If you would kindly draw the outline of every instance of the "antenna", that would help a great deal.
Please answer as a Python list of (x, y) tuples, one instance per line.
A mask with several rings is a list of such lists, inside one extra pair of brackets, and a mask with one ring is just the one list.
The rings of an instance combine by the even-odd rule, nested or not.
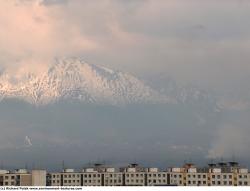
[(224, 160), (222, 156), (220, 159), (220, 163), (221, 161), (223, 164)]
[(232, 156), (232, 161), (235, 162), (236, 162), (236, 158), (234, 153)]
[(184, 162), (184, 166), (187, 162), (187, 160), (186, 159), (182, 162)]
[(23, 168), (28, 169), (28, 166), (26, 161), (25, 166), (25, 167)]
[(62, 169), (64, 172), (65, 168), (65, 163), (63, 159), (62, 164)]
[(35, 163), (33, 161), (32, 166), (33, 171), (35, 168)]
[(1, 169), (5, 168), (4, 167), (4, 164), (2, 160), (1, 162)]

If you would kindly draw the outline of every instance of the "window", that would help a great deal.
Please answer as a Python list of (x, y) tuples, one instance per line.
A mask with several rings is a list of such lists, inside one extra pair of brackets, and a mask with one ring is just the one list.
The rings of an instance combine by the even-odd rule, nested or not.
[(203, 175), (203, 178), (206, 178), (206, 175)]
[(229, 175), (230, 180), (232, 177), (232, 175)]
[(229, 181), (229, 185), (232, 185), (232, 181)]
[(217, 179), (220, 179), (220, 175), (217, 175)]
[(196, 181), (193, 181), (193, 184), (196, 184)]
[(14, 178), (15, 180), (15, 176), (11, 176), (12, 181)]
[(243, 182), (239, 181), (239, 185), (242, 185), (242, 183)]
[(223, 178), (226, 179), (227, 177), (227, 175), (223, 175)]
[(55, 183), (55, 180), (53, 180), (53, 183)]
[(206, 181), (203, 181), (203, 184), (206, 185)]
[(219, 181), (216, 183), (219, 185), (221, 185), (221, 182)]
[(244, 185), (247, 186), (249, 184), (246, 182), (244, 182)]
[(215, 178), (215, 175), (212, 175), (212, 178)]
[(199, 180), (201, 177), (201, 175), (198, 175)]

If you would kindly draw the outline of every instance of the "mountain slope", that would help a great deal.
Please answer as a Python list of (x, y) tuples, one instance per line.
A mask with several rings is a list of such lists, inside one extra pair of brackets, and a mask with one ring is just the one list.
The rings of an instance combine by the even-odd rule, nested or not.
[(43, 105), (62, 100), (77, 100), (90, 103), (103, 104), (120, 105), (138, 103), (153, 103), (170, 102), (171, 100), (147, 86), (141, 81), (131, 75), (124, 73), (112, 70), (99, 66), (88, 64), (79, 59), (71, 58), (69, 59), (56, 60), (54, 64), (48, 68), (47, 72), (37, 75), (38, 74), (28, 72), (20, 75), (12, 75), (6, 71), (3, 71), (0, 76), (0, 95), (2, 99), (11, 98), (16, 98), (38, 105)]

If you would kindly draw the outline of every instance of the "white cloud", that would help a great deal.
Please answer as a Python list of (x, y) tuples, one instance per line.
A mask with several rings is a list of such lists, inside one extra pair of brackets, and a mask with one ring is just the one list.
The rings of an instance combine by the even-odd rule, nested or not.
[(29, 65), (31, 69), (33, 64), (42, 64), (40, 65), (48, 64), (51, 60), (57, 56), (63, 56), (79, 54), (84, 51), (94, 50), (99, 46), (96, 42), (81, 32), (79, 27), (70, 23), (64, 23), (64, 18), (58, 18), (57, 14), (62, 11), (60, 7), (54, 6), (46, 6), (39, 1), (17, 1), (12, 0), (8, 1), (1, 1), (0, 14), (0, 51), (2, 56), (0, 57), (1, 61), (5, 66), (14, 65), (14, 67), (18, 65)]

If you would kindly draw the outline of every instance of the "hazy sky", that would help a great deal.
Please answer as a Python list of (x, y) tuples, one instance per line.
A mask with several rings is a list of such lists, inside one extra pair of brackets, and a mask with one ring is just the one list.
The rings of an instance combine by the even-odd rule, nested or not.
[[(160, 153), (167, 147), (169, 152), (174, 152), (172, 161), (188, 156), (192, 150), (195, 156), (212, 157), (217, 153), (224, 154), (228, 156), (239, 151), (244, 157), (249, 159), (249, 136), (250, 70), (250, 0), (245, 0), (84, 0), (0, 0), (0, 66), (14, 73), (20, 73), (30, 71), (40, 73), (52, 62), (55, 57), (65, 57), (78, 56), (90, 63), (101, 65), (128, 72), (146, 79), (150, 77), (165, 77), (169, 76), (181, 84), (192, 84), (236, 102), (231, 107), (238, 111), (230, 111), (210, 119), (207, 115), (200, 119), (210, 121), (204, 125), (192, 126), (197, 113), (188, 117), (188, 111), (177, 110), (172, 122), (166, 121), (165, 117), (160, 117), (162, 113), (155, 113), (153, 126), (157, 129), (153, 132), (149, 129), (143, 135), (141, 139), (142, 148), (134, 148), (132, 143), (136, 144), (137, 135), (132, 137), (131, 145), (127, 145), (129, 141), (119, 142), (116, 137), (129, 138), (129, 129), (125, 132), (121, 129), (115, 130), (110, 125), (109, 120), (113, 120), (112, 115), (104, 119), (106, 126), (115, 135), (111, 138), (117, 145), (117, 150), (124, 146), (121, 154), (142, 153), (138, 158), (151, 155), (145, 148), (151, 146), (151, 150)], [(0, 111), (5, 117), (0, 118), (1, 131), (5, 133), (1, 135), (0, 148), (6, 151), (8, 160), (12, 152), (8, 148), (14, 149), (20, 141), (26, 140), (29, 146), (39, 145), (41, 140), (54, 140), (53, 144), (65, 142), (74, 145), (70, 140), (78, 137), (78, 130), (70, 132), (63, 124), (66, 111), (58, 112), (58, 119), (52, 119), (43, 111), (30, 112), (29, 108), (21, 117), (18, 112), (11, 118), (11, 114), (17, 109), (5, 104)], [(82, 120), (81, 116), (74, 122), (74, 116), (70, 116), (69, 125), (81, 129)], [(170, 140), (164, 140), (162, 130), (166, 124), (176, 139), (168, 135)], [(197, 134), (187, 138), (180, 128), (185, 128), (186, 124)], [(98, 145), (100, 137), (95, 137), (92, 131), (94, 141), (88, 144)], [(157, 140), (154, 144), (159, 150), (153, 148), (147, 141), (152, 139)], [(37, 121), (27, 121), (28, 116), (34, 114)], [(56, 134), (57, 126), (62, 124), (62, 134)], [(134, 125), (138, 123), (138, 128), (142, 128), (146, 124), (135, 120)], [(159, 155), (159, 160), (166, 161), (169, 156), (164, 153), (162, 159)], [(14, 133), (21, 135), (18, 139), (11, 138)], [(106, 143), (110, 153), (112, 153), (111, 143)], [(77, 139), (74, 143), (82, 145), (81, 139)], [(83, 133), (88, 138), (88, 130), (84, 129)], [(182, 139), (183, 143), (176, 144), (177, 139)], [(39, 144), (33, 143), (34, 137), (38, 140)], [(93, 120), (96, 128), (101, 125)], [(163, 113), (168, 113), (170, 108), (164, 109)], [(183, 154), (180, 158), (176, 149)], [(179, 115), (184, 118), (178, 122)], [(107, 141), (111, 136), (106, 134)], [(171, 129), (173, 124), (177, 129)], [(84, 122), (87, 126), (92, 123)], [(244, 101), (248, 101), (248, 108)], [(202, 137), (208, 139), (203, 142)], [(131, 114), (128, 119), (134, 118)], [(20, 130), (19, 125), (25, 128)], [(100, 152), (103, 149), (97, 146)], [(147, 137), (152, 134), (156, 133), (151, 137)], [(147, 113), (146, 117), (152, 115)], [(89, 149), (86, 145), (85, 151)], [(38, 118), (42, 112), (42, 117)], [(119, 119), (115, 125), (119, 124)], [(160, 82), (164, 85), (165, 81)], [(183, 130), (187, 133), (188, 129)], [(81, 114), (85, 113), (81, 110)], [(100, 113), (96, 116), (100, 117)], [(36, 132), (32, 131), (36, 128)]]
[[(250, 2), (246, 0), (163, 0), (104, 0), (100, 1), (86, 0), (1, 0), (0, 15), (0, 41), (1, 63), (5, 65), (14, 65), (16, 71), (16, 63), (27, 66), (31, 69), (32, 65), (48, 63), (51, 58), (65, 56), (82, 56), (87, 62), (104, 65), (141, 75), (152, 74), (156, 75), (160, 73), (166, 74), (183, 83), (191, 83), (212, 88), (232, 90), (241, 86), (247, 87), (250, 76), (249, 51), (250, 27), (249, 23), (250, 11)], [(32, 68), (36, 70), (37, 66)]]

